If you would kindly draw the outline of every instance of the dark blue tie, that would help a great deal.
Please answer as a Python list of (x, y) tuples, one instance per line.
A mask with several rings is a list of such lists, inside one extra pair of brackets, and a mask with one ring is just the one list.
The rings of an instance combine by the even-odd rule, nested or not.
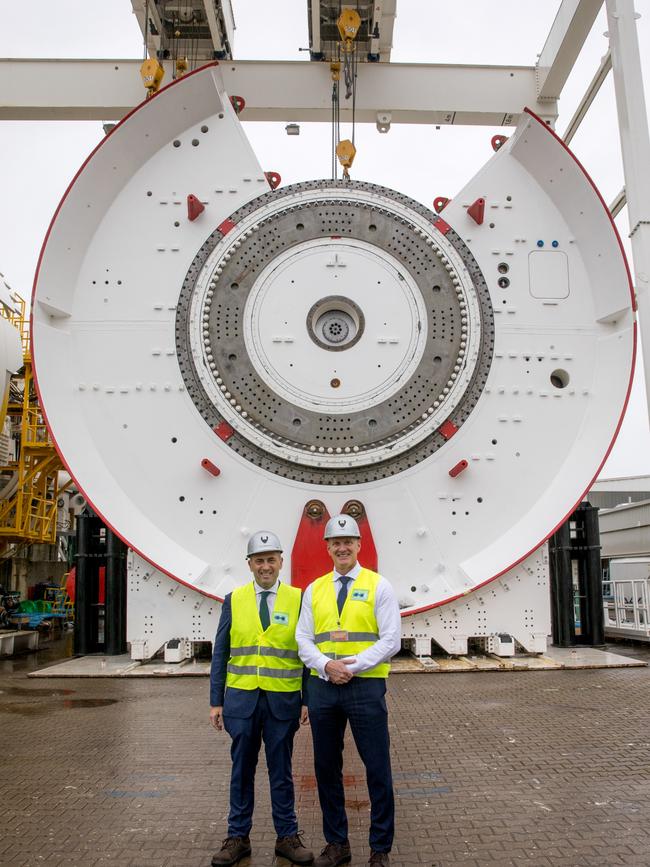
[(347, 576), (340, 576), (341, 588), (339, 591), (337, 598), (337, 604), (339, 615), (341, 614), (344, 605), (347, 597), (347, 590), (348, 584), (352, 579)]

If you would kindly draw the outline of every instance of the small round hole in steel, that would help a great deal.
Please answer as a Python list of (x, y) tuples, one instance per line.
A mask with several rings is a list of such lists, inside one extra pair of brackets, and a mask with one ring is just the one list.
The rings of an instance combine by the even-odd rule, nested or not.
[(562, 389), (566, 387), (569, 383), (570, 379), (569, 373), (565, 370), (560, 369), (556, 369), (551, 373), (550, 378), (551, 383), (555, 388)]

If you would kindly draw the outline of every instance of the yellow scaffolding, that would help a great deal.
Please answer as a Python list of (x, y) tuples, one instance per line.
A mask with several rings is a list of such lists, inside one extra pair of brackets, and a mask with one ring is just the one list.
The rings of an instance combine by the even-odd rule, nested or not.
[(56, 543), (57, 502), (60, 491), (58, 475), (63, 466), (51, 440), (41, 412), (34, 384), (29, 337), (29, 323), (24, 300), (15, 293), (16, 309), (12, 310), (0, 307), (0, 313), (20, 331), (23, 354), (23, 369), (13, 377), (6, 414), (11, 417), (13, 430), (20, 430), (16, 457), (0, 467), (0, 473), (5, 479), (7, 496), (0, 504), (0, 539), (6, 542)]

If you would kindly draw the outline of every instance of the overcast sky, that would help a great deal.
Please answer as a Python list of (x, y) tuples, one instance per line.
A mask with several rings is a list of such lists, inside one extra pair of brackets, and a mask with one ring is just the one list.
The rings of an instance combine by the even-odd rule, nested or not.
[[(49, 220), (71, 177), (104, 133), (99, 122), (4, 122), (0, 128), (0, 165), (3, 179), (0, 200), (0, 270), (12, 287), (25, 297), (29, 296), (37, 257)], [(534, 65), (559, 6), (559, 0), (455, 0), (454, 4), (427, 0), (398, 0), (391, 60), (403, 62)], [(357, 127), (353, 177), (389, 186), (430, 206), (437, 195), (453, 196), (490, 156), (490, 137), (502, 129), (481, 127), (440, 127), (393, 125), (388, 135), (380, 135), (373, 126)], [(141, 58), (143, 40), (128, 0), (61, 0), (28, 4), (0, 0), (0, 57)], [(305, 60), (308, 42), (306, 0), (232, 0), (237, 27), (233, 50), (237, 59), (278, 59)], [(330, 169), (330, 130), (326, 124), (302, 124), (300, 137), (286, 137), (283, 124), (248, 124), (244, 125), (264, 168), (279, 171), (284, 183), (328, 176)], [(609, 203), (624, 185), (612, 81), (610, 74), (571, 146), (599, 187)], [(650, 473), (650, 439), (642, 369), (638, 370), (626, 420), (602, 476)], [(562, 134), (607, 48), (605, 11), (596, 22), (562, 96), (557, 131)], [(637, 0), (637, 8), (646, 13), (637, 23), (648, 98), (650, 91), (650, 7)], [(624, 239), (629, 231), (626, 208), (616, 221)]]

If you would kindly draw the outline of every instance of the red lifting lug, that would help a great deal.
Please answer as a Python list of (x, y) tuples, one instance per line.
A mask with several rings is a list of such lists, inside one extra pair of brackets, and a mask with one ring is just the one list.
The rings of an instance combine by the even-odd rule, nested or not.
[(231, 96), (230, 99), (231, 103), (236, 114), (240, 114), (244, 109), (246, 104), (244, 98), (240, 96)]
[(274, 190), (279, 186), (281, 182), (281, 177), (279, 173), (273, 171), (269, 171), (264, 173), (267, 180), (272, 191)]
[(491, 146), (495, 152), (499, 150), (508, 139), (506, 135), (496, 134), (491, 139)]
[(190, 193), (187, 197), (187, 205), (188, 219), (192, 221), (196, 220), (199, 215), (205, 210), (205, 206), (197, 197)]
[(453, 468), (449, 470), (449, 477), (455, 478), (468, 468), (469, 465), (467, 460), (461, 459)]
[(309, 500), (303, 509), (291, 554), (291, 584), (304, 590), (314, 579), (331, 570), (332, 566), (323, 537), (324, 530), (330, 516), (324, 503), (319, 500)]
[(221, 472), (219, 468), (207, 458), (203, 458), (201, 462), (201, 466), (214, 477), (219, 476)]
[(458, 430), (458, 428), (452, 421), (448, 419), (440, 426), (439, 430), (445, 440), (449, 440)]
[(213, 428), (214, 433), (216, 433), (219, 438), (226, 442), (232, 437), (234, 433), (234, 429), (225, 421), (221, 421), (218, 425)]
[(467, 210), (468, 215), (480, 226), (484, 221), (485, 203), (485, 198), (478, 198), (475, 202), (470, 205)]
[(451, 199), (441, 196), (437, 197), (433, 200), (433, 206), (436, 213), (440, 213), (450, 203)]

